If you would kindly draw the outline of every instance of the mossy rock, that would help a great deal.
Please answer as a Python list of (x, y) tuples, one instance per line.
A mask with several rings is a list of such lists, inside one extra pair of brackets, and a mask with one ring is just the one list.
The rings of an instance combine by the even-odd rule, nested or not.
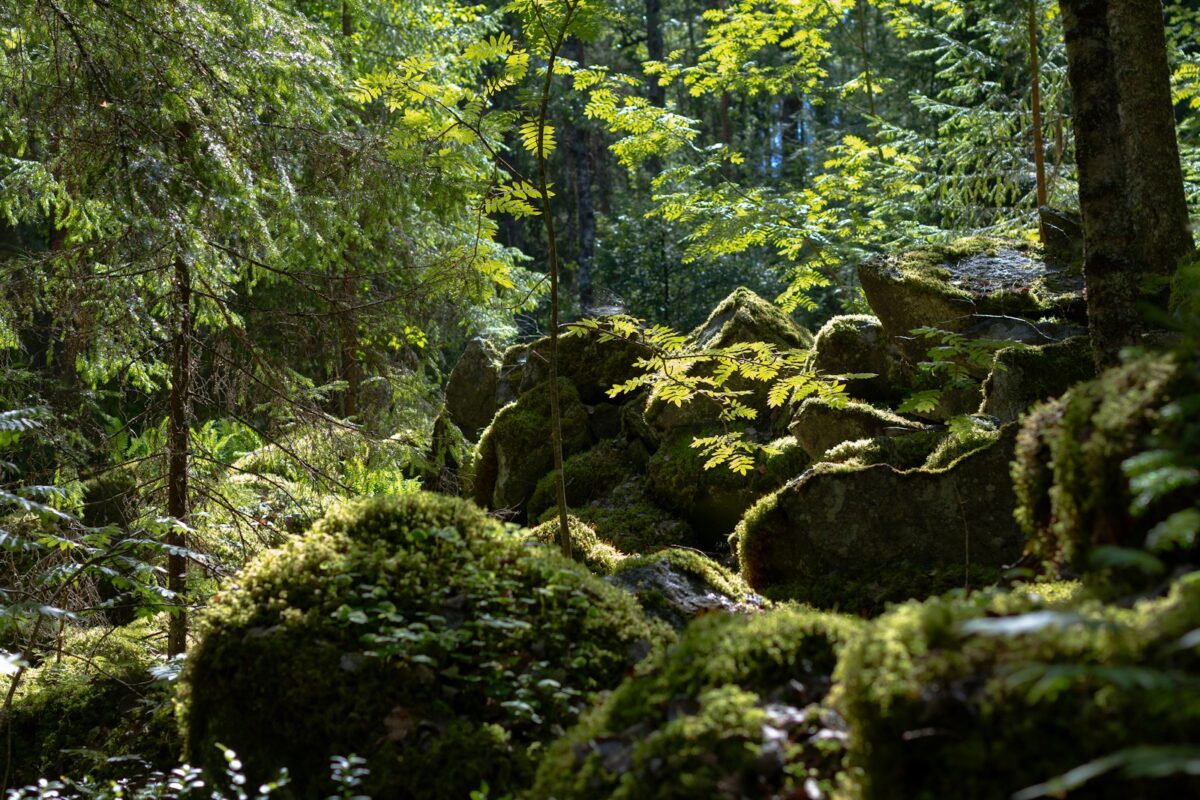
[[(694, 546), (698, 544), (695, 532), (689, 524), (673, 513), (658, 506), (647, 498), (643, 478), (633, 477), (614, 488), (608, 495), (585, 505), (572, 508), (571, 512), (595, 530), (600, 538), (627, 554), (649, 554), (672, 546)], [(549, 508), (541, 517), (546, 520), (556, 512)]]
[(847, 315), (832, 318), (817, 332), (813, 345), (811, 360), (812, 368), (826, 375), (873, 374), (874, 378), (857, 378), (846, 382), (846, 395), (857, 399), (871, 401), (887, 401), (895, 398), (901, 378), (899, 363), (890, 351), (890, 342), (879, 319), (870, 315)]
[(881, 437), (890, 434), (901, 434), (922, 431), (921, 425), (891, 412), (860, 401), (842, 400), (836, 403), (817, 398), (810, 398), (802, 403), (789, 426), (789, 431), (812, 459), (819, 459), (829, 450), (845, 442)]
[(741, 573), (751, 587), (773, 599), (789, 599), (864, 613), (877, 612), (886, 602), (926, 596), (959, 585), (979, 586), (996, 580), (1003, 568), (1021, 556), (1023, 538), (1012, 517), (1015, 501), (1008, 472), (1015, 439), (1015, 426), (1010, 426), (998, 436), (953, 461), (949, 468), (898, 471), (885, 464), (870, 466), (822, 463), (759, 502), (744, 515), (730, 540), (739, 560)]
[[(745, 287), (740, 287), (723, 300), (703, 323), (689, 334), (687, 348), (693, 351), (713, 350), (749, 342), (762, 342), (784, 350), (807, 349), (812, 345), (812, 334), (795, 322), (781, 309)], [(712, 402), (697, 398), (678, 406), (653, 395), (647, 401), (644, 414), (647, 423), (660, 432), (665, 432), (709, 426), (719, 421), (720, 407)], [(752, 393), (738, 399), (758, 412), (756, 427), (763, 431), (773, 430), (781, 412), (767, 403), (768, 383), (752, 382), (735, 376), (726, 384), (726, 388)]]
[[(59, 661), (53, 656), (24, 675), (13, 704), (6, 732), (10, 750), (7, 773), (9, 787), (32, 784), (40, 778), (89, 776), (97, 780), (127, 778), (175, 766), (180, 747), (173, 715), (171, 684), (157, 679), (150, 670), (164, 663), (149, 643), (157, 632), (145, 621), (114, 630), (102, 627), (83, 629), (68, 627), (60, 646), (66, 657)], [(0, 679), (0, 691), (8, 692), (8, 679)]]
[(663, 620), (679, 630), (697, 616), (717, 612), (755, 612), (763, 607), (764, 600), (753, 593), (740, 577), (710, 558), (694, 550), (678, 548), (668, 548), (649, 555), (626, 558), (615, 565), (609, 578), (610, 583), (632, 592), (649, 615)]
[(950, 435), (946, 429), (928, 429), (895, 436), (884, 436), (845, 442), (826, 451), (821, 457), (822, 462), (840, 464), (850, 467), (863, 467), (885, 464), (899, 471), (921, 468)]
[(551, 747), (540, 768), (530, 796), (560, 800), (734, 798), (803, 797), (806, 781), (827, 793), (834, 787), (842, 756), (840, 742), (846, 734), (838, 716), (820, 705), (828, 690), (840, 643), (851, 636), (857, 624), (845, 618), (793, 608), (785, 608), (751, 616), (713, 614), (702, 617), (686, 629), (679, 642), (651, 662)]
[(694, 437), (690, 432), (680, 432), (665, 440), (650, 460), (647, 475), (648, 495), (658, 504), (683, 516), (695, 529), (702, 545), (709, 548), (725, 540), (745, 512), (756, 500), (804, 472), (812, 461), (793, 437), (785, 437), (758, 449), (756, 468), (746, 475), (735, 473), (725, 465), (705, 468), (709, 457), (693, 445)]
[(318, 796), (332, 755), (358, 753), (371, 771), (363, 792), (382, 797), (462, 798), (486, 781), (496, 793), (511, 792), (529, 781), (543, 743), (557, 727), (571, 724), (596, 692), (613, 688), (634, 664), (670, 637), (668, 627), (646, 619), (632, 598), (546, 548), (511, 533), (468, 502), (440, 495), (418, 493), (348, 504), (330, 513), (306, 534), (254, 563), (241, 575), (238, 587), (220, 595), (203, 619), (200, 638), (182, 677), (181, 714), (186, 734), (186, 757), (194, 764), (221, 769), (213, 744), (221, 742), (240, 754), (252, 782), (288, 765), (295, 797)]
[(450, 420), (472, 441), (476, 441), (481, 432), (490, 423), (498, 408), (498, 395), (503, 355), (493, 343), (481, 337), (477, 337), (470, 340), (449, 376), (445, 394), (445, 412)]
[[(573, 508), (583, 506), (608, 495), (616, 487), (633, 475), (644, 471), (649, 457), (643, 445), (638, 441), (607, 440), (586, 451), (572, 456), (564, 462), (565, 487), (568, 505)], [(539, 481), (528, 504), (528, 512), (531, 519), (537, 519), (556, 504), (557, 483), (556, 474), (552, 471)]]
[[(612, 545), (601, 539), (593, 528), (574, 515), (568, 515), (568, 528), (571, 544), (572, 558), (584, 565), (595, 574), (605, 576), (610, 575), (627, 556)], [(528, 531), (529, 535), (535, 540), (552, 548), (561, 549), (561, 529), (556, 515)]]
[(460, 479), (463, 469), (470, 461), (472, 447), (466, 436), (452, 420), (447, 410), (444, 410), (435, 418), (428, 453), (418, 472), (423, 488), (450, 494), (460, 494), (463, 488)]
[[(1200, 656), (1195, 647), (1181, 647), (1181, 638), (1200, 627), (1200, 573), (1182, 579), (1167, 598), (1123, 608), (1070, 600), (1056, 601), (1037, 590), (952, 596), (899, 606), (874, 622), (846, 645), (838, 669), (837, 703), (851, 725), (849, 770), (858, 777), (857, 797), (868, 800), (903, 797), (917, 800), (968, 797), (978, 800), (1009, 800), (1018, 792), (1130, 748), (1193, 747), (1200, 738), (1200, 694), (1195, 688)], [(1069, 793), (1069, 797), (1122, 800), (1198, 796), (1200, 779), (1193, 777), (1127, 779), (1117, 767)]]
[[(637, 344), (623, 340), (601, 341), (596, 335), (560, 335), (558, 342), (558, 375), (572, 382), (581, 398), (587, 405), (614, 402), (608, 393), (613, 386), (622, 384), (642, 373), (635, 365), (637, 360), (646, 356), (644, 349)], [(529, 344), (519, 391), (524, 392), (549, 379), (550, 338), (545, 337)]]
[[(473, 459), (472, 493), (477, 503), (486, 508), (509, 511), (519, 519), (525, 518), (527, 504), (541, 479), (555, 468), (551, 442), (550, 385), (548, 381), (525, 393), (515, 402), (501, 409), (478, 443)], [(570, 381), (560, 377), (558, 384), (563, 439), (562, 446), (564, 458), (585, 449), (591, 444), (587, 410)]]
[(915, 329), (928, 326), (961, 333), (980, 322), (980, 315), (1036, 320), (1049, 316), (1083, 317), (1082, 278), (1070, 272), (1046, 266), (1026, 242), (985, 237), (970, 237), (947, 244), (922, 247), (898, 255), (876, 257), (859, 265), (858, 275), (869, 304), (890, 337), (912, 361), (924, 359), (923, 343), (904, 339)]
[[(112, 541), (114, 545), (122, 539), (127, 538), (129, 530), (135, 525), (139, 514), (140, 484), (136, 471), (132, 466), (112, 468), (85, 482), (83, 488), (81, 522), (92, 528), (117, 528)], [(135, 619), (136, 610), (128, 595), (128, 590), (121, 585), (125, 580), (115, 576), (96, 578), (96, 590), (105, 606), (105, 617), (112, 625), (127, 625)], [(121, 571), (121, 564), (114, 563), (113, 568)]]
[(1006, 348), (996, 353), (994, 368), (984, 384), (984, 401), (980, 411), (1005, 423), (1015, 421), (1035, 404), (1060, 396), (1077, 383), (1094, 378), (1095, 374), (1089, 340), (1085, 337), (1075, 337), (1064, 341), (1037, 347), (1022, 346)]
[[(1096, 380), (1078, 385), (1059, 399), (1034, 408), (1024, 419), (1012, 469), (1019, 503), (1018, 518), (1030, 538), (1030, 550), (1048, 567), (1063, 574), (1089, 574), (1104, 579), (1105, 565), (1092, 565), (1100, 547), (1142, 550), (1165, 521), (1181, 513), (1183, 522), (1200, 507), (1200, 487), (1185, 482), (1158, 497), (1154, 491), (1171, 489), (1175, 478), (1199, 467), (1200, 425), (1200, 360), (1194, 355), (1148, 354), (1102, 373)], [(1197, 542), (1187, 545), (1185, 536), (1180, 547), (1160, 555), (1171, 567), (1196, 563)], [(1129, 571), (1113, 583), (1116, 591), (1124, 581), (1145, 584), (1147, 579)], [(1131, 482), (1129, 469), (1140, 470), (1140, 482)]]

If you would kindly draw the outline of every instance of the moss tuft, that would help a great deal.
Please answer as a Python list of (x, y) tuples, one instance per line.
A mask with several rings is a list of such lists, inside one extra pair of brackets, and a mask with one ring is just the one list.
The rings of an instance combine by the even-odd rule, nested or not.
[[(598, 575), (608, 575), (626, 559), (626, 555), (599, 538), (595, 530), (572, 514), (568, 519), (573, 558)], [(553, 548), (560, 548), (560, 527), (556, 516), (529, 530), (532, 538)]]
[(571, 800), (575, 798), (670, 798), (799, 796), (809, 778), (827, 792), (832, 788), (841, 758), (838, 720), (819, 705), (827, 692), (839, 642), (851, 635), (855, 625), (845, 618), (790, 608), (748, 617), (716, 614), (704, 617), (691, 625), (677, 644), (638, 673), (551, 748), (538, 773), (532, 796)]
[[(847, 644), (838, 667), (837, 703), (851, 725), (850, 768), (859, 778), (861, 799), (970, 797), (979, 800), (1008, 800), (1014, 793), (1129, 747), (1193, 745), (1200, 735), (1200, 695), (1194, 691), (1194, 675), (1200, 664), (1196, 650), (1178, 647), (1179, 638), (1200, 626), (1200, 573), (1184, 577), (1168, 598), (1125, 609), (1074, 600), (1069, 588), (1027, 587), (1009, 594), (986, 592), (963, 598), (962, 594), (899, 606), (864, 629)], [(1134, 798), (1194, 796), (1200, 788), (1197, 777), (1126, 781), (1113, 773), (1093, 781), (1071, 797)]]
[[(1095, 380), (1076, 387), (1059, 399), (1037, 407), (1024, 418), (1012, 470), (1018, 499), (1017, 517), (1030, 538), (1030, 551), (1053, 570), (1067, 574), (1090, 573), (1089, 555), (1099, 546), (1143, 549), (1154, 527), (1177, 510), (1200, 505), (1200, 491), (1184, 485), (1158, 499), (1152, 492), (1155, 481), (1169, 486), (1168, 473), (1150, 474), (1139, 486), (1132, 485), (1125, 470), (1140, 459), (1166, 467), (1173, 463), (1175, 450), (1195, 459), (1189, 444), (1200, 437), (1195, 415), (1185, 410), (1200, 397), (1200, 360), (1168, 355), (1147, 355), (1105, 372)], [(1194, 547), (1169, 554), (1168, 559), (1184, 564), (1196, 556)], [(1139, 580), (1133, 575), (1122, 575), (1114, 590), (1125, 580)], [(1142, 502), (1137, 500), (1139, 490), (1144, 492)], [(1104, 579), (1102, 569), (1093, 575)]]
[(371, 773), (364, 791), (373, 795), (462, 798), (486, 780), (496, 792), (512, 791), (529, 779), (544, 741), (557, 726), (570, 725), (596, 692), (614, 687), (633, 665), (671, 635), (664, 625), (647, 620), (631, 597), (549, 550), (510, 533), (469, 503), (440, 495), (421, 493), (348, 504), (330, 513), (309, 532), (259, 560), (242, 574), (239, 587), (221, 596), (204, 617), (201, 639), (189, 658), (181, 690), (187, 759), (196, 764), (220, 768), (212, 745), (219, 741), (239, 752), (253, 781), (289, 765), (295, 793), (313, 797), (320, 791), (331, 755), (357, 753), (366, 757)]
[(897, 436), (886, 436), (845, 442), (825, 452), (821, 460), (825, 462), (845, 465), (849, 467), (864, 467), (879, 464), (886, 464), (900, 471), (920, 468), (925, 465), (932, 453), (945, 441), (949, 434), (944, 430), (924, 430)]

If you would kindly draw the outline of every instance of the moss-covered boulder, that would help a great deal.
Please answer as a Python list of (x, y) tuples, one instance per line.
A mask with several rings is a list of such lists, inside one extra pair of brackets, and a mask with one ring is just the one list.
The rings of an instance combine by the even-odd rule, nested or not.
[(199, 642), (189, 658), (181, 691), (187, 757), (192, 763), (221, 768), (214, 742), (234, 748), (254, 781), (288, 765), (297, 796), (319, 796), (331, 755), (356, 753), (366, 758), (370, 773), (364, 793), (378, 797), (463, 798), (486, 781), (496, 793), (513, 792), (530, 778), (543, 742), (559, 727), (571, 724), (596, 692), (614, 687), (633, 665), (670, 635), (667, 626), (646, 620), (633, 598), (545, 548), (511, 533), (469, 503), (440, 495), (419, 493), (349, 504), (329, 514), (306, 534), (256, 562), (241, 575), (238, 587), (221, 595), (205, 615)]
[(715, 612), (748, 612), (761, 610), (764, 600), (752, 592), (739, 576), (697, 551), (679, 548), (668, 548), (649, 555), (626, 558), (615, 565), (608, 582), (633, 593), (647, 613), (680, 629), (697, 616)]
[[(673, 546), (694, 546), (698, 544), (696, 533), (691, 526), (677, 514), (661, 507), (647, 497), (645, 477), (632, 475), (606, 495), (583, 505), (572, 507), (571, 512), (595, 530), (599, 537), (626, 554), (648, 554)], [(555, 513), (553, 508), (543, 512), (542, 519), (549, 519)]]
[[(646, 353), (637, 345), (623, 340), (602, 341), (594, 334), (578, 335), (572, 334), (559, 336), (558, 349), (559, 357), (558, 370), (559, 376), (571, 380), (585, 404), (613, 403), (607, 392), (615, 385), (622, 384), (641, 373), (633, 364)], [(550, 338), (545, 337), (528, 345), (524, 370), (521, 380), (520, 392), (528, 391), (549, 378)]]
[(828, 796), (839, 770), (845, 731), (839, 716), (821, 705), (829, 688), (839, 643), (851, 635), (856, 623), (836, 616), (789, 608), (751, 616), (709, 614), (689, 626), (679, 642), (628, 681), (551, 748), (540, 768), (531, 796), (558, 800), (744, 798)]
[(811, 398), (803, 402), (789, 425), (789, 431), (812, 459), (820, 459), (828, 450), (846, 442), (921, 431), (923, 426), (893, 413), (859, 401), (845, 400), (835, 403), (817, 398)]
[[(509, 511), (519, 518), (524, 518), (527, 504), (541, 479), (554, 468), (550, 416), (550, 385), (548, 381), (522, 395), (519, 399), (500, 410), (478, 443), (472, 462), (473, 474), (471, 481), (474, 500), (486, 508)], [(559, 391), (564, 458), (585, 449), (591, 442), (587, 411), (573, 385), (565, 379), (559, 378)]]
[(485, 338), (477, 337), (470, 340), (449, 376), (445, 396), (445, 410), (450, 420), (472, 441), (476, 441), (479, 435), (488, 425), (497, 411), (502, 355), (498, 348)]
[(794, 438), (786, 437), (756, 449), (756, 468), (744, 475), (731, 471), (727, 465), (705, 468), (709, 457), (695, 447), (693, 433), (680, 432), (665, 440), (649, 462), (647, 481), (649, 496), (658, 504), (683, 516), (695, 529), (702, 545), (710, 549), (725, 540), (746, 510), (759, 498), (801, 474), (812, 461)]
[(1015, 503), (1009, 472), (1016, 430), (1011, 426), (998, 435), (984, 437), (945, 468), (898, 471), (885, 464), (865, 467), (822, 463), (761, 501), (747, 512), (731, 538), (743, 576), (754, 589), (774, 599), (791, 599), (858, 612), (878, 611), (884, 602), (926, 596), (957, 586), (978, 585), (995, 579), (1003, 567), (1021, 556), (1023, 537), (1012, 516)]
[(1085, 337), (1074, 337), (1063, 341), (1042, 346), (1023, 346), (1006, 348), (996, 353), (995, 366), (984, 384), (984, 401), (980, 411), (1005, 423), (1015, 421), (1036, 403), (1060, 396), (1075, 384), (1095, 377), (1089, 340)]
[[(40, 778), (131, 778), (151, 771), (168, 769), (176, 763), (180, 747), (174, 720), (171, 685), (151, 672), (164, 666), (164, 659), (149, 643), (157, 634), (149, 622), (143, 621), (121, 628), (66, 628), (59, 643), (62, 658), (52, 656), (23, 675), (3, 734), (8, 754), (5, 773), (10, 787), (32, 784)], [(0, 678), (0, 692), (7, 694), (11, 677)]]
[[(1089, 782), (1069, 793), (1071, 798), (1126, 800), (1200, 796), (1200, 777), (1158, 776), (1151, 770), (1136, 780), (1123, 773), (1123, 755), (1151, 764), (1159, 747), (1159, 767), (1165, 758), (1180, 766), (1180, 749), (1193, 748), (1200, 739), (1200, 694), (1195, 687), (1200, 666), (1194, 631), (1200, 628), (1200, 573), (1185, 577), (1167, 598), (1122, 608), (1069, 600), (1057, 601), (1037, 589), (1006, 594), (983, 592), (963, 599), (961, 595), (902, 605), (875, 621), (845, 647), (838, 669), (838, 704), (851, 725), (850, 764), (862, 800), (969, 798), (976, 800), (1009, 800), (1021, 792), (1083, 767), (1072, 777)], [(1070, 787), (1050, 785), (1034, 796), (1062, 797)]]
[(1035, 408), (1023, 421), (1013, 468), (1019, 507), (1017, 516), (1030, 538), (1030, 550), (1052, 569), (1068, 573), (1103, 572), (1106, 565), (1092, 561), (1104, 548), (1159, 549), (1161, 558), (1176, 566), (1197, 562), (1196, 528), (1200, 527), (1200, 483), (1190, 476), (1200, 469), (1200, 359), (1194, 353), (1146, 355), (1102, 373), (1096, 380), (1078, 385), (1061, 398)]
[[(781, 309), (745, 287), (740, 287), (723, 300), (703, 323), (689, 334), (687, 348), (699, 352), (723, 348), (742, 343), (763, 342), (782, 350), (805, 349), (812, 345), (812, 334), (795, 322)], [(678, 405), (665, 401), (653, 394), (646, 402), (645, 420), (658, 431), (669, 432), (683, 428), (693, 429), (717, 423), (720, 411), (719, 405), (700, 398)], [(759, 413), (755, 426), (761, 431), (772, 430), (781, 410), (771, 409), (767, 401), (767, 383), (746, 381), (736, 376), (727, 384), (728, 388), (752, 393), (739, 399)]]
[(878, 318), (870, 315), (848, 315), (833, 318), (820, 329), (814, 340), (811, 361), (812, 368), (828, 375), (872, 374), (876, 377), (849, 380), (846, 385), (847, 396), (870, 401), (885, 401), (896, 396), (900, 374), (899, 364), (891, 351), (890, 342)]
[[(634, 475), (644, 472), (649, 456), (641, 442), (612, 439), (601, 442), (591, 449), (572, 456), (564, 461), (564, 477), (568, 505), (573, 508), (581, 507), (606, 497), (618, 486)], [(528, 504), (528, 512), (531, 519), (538, 519), (557, 502), (557, 476), (551, 471), (539, 481)]]
[(886, 332), (911, 360), (923, 360), (925, 343), (907, 338), (915, 328), (932, 327), (961, 332), (981, 323), (982, 317), (1015, 318), (1033, 321), (1052, 315), (1080, 319), (1084, 313), (1082, 277), (1066, 270), (1046, 265), (1025, 242), (984, 237), (971, 237), (943, 245), (926, 246), (897, 255), (876, 257), (861, 264), (857, 273), (869, 303)]

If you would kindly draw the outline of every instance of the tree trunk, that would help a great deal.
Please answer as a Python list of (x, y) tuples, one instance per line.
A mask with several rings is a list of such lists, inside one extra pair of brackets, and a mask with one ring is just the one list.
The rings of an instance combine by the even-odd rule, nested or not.
[[(1031, 98), (1032, 120), (1032, 136), (1036, 175), (1037, 204), (1039, 209), (1047, 204), (1047, 189), (1044, 139), (1042, 125), (1038, 10), (1040, 0), (1029, 0), (1028, 22), (1030, 45)], [(1045, 234), (1043, 229), (1040, 233), (1044, 242)]]
[[(645, 0), (647, 58), (651, 61), (662, 62), (665, 57), (665, 47), (662, 29), (661, 0)], [(665, 87), (661, 86), (657, 77), (649, 79), (649, 84), (647, 88), (648, 98), (653, 105), (660, 108), (665, 107)]]
[(174, 281), (175, 328), (172, 345), (172, 376), (170, 393), (167, 444), (167, 513), (175, 523), (166, 535), (165, 542), (171, 549), (167, 558), (167, 589), (174, 594), (178, 609), (170, 618), (168, 633), (168, 656), (181, 655), (186, 649), (187, 619), (184, 598), (186, 590), (187, 560), (181, 551), (187, 546), (183, 527), (188, 515), (189, 432), (191, 419), (191, 354), (190, 343), (192, 335), (191, 294), (191, 279), (188, 265), (181, 257), (175, 260)]
[(343, 396), (342, 410), (344, 418), (354, 417), (358, 412), (357, 404), (361, 375), (358, 362), (358, 328), (356, 315), (354, 309), (357, 297), (352, 265), (348, 265), (341, 279), (341, 297), (343, 306), (339, 314), (339, 330), (341, 373), (342, 377), (348, 384)]
[(1085, 271), (1092, 349), (1099, 369), (1117, 362), (1121, 348), (1136, 342), (1145, 328), (1137, 307), (1144, 277), (1169, 274), (1191, 247), (1170, 95), (1160, 0), (1060, 0), (1073, 98), (1085, 247)]

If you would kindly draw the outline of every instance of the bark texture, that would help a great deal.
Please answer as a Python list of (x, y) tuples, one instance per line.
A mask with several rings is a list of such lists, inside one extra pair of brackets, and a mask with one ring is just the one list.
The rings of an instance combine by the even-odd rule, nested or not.
[(1060, 0), (1073, 96), (1085, 246), (1085, 267), (1092, 346), (1098, 368), (1114, 364), (1122, 347), (1136, 342), (1145, 327), (1138, 310), (1143, 281), (1148, 276), (1170, 274), (1182, 257), (1192, 250), (1171, 99), (1161, 0)]

